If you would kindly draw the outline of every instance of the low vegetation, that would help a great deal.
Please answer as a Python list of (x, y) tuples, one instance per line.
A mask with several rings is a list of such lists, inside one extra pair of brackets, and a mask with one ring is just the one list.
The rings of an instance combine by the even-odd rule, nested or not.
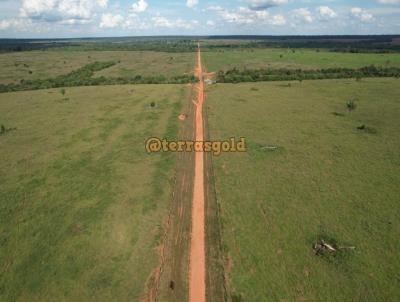
[(358, 69), (363, 67), (372, 65), (385, 68), (394, 67), (400, 68), (400, 53), (385, 54), (367, 53), (358, 54), (354, 53), (344, 53), (330, 52), (326, 50), (304, 49), (264, 48), (251, 48), (247, 49), (238, 49), (216, 50), (202, 53), (203, 55), (207, 70), (216, 72), (221, 71), (227, 71), (235, 68), (240, 70), (249, 69), (253, 70), (258, 69), (289, 69), (316, 70), (334, 68), (339, 68)]
[(5, 125), (1, 124), (0, 127), (0, 135), (4, 135), (9, 132), (12, 131), (16, 130), (16, 128), (7, 128)]
[(352, 111), (356, 110), (357, 106), (356, 100), (352, 99), (348, 101), (347, 100), (346, 107), (349, 113), (354, 112)]
[(187, 75), (175, 76), (171, 78), (167, 78), (161, 75), (157, 76), (143, 76), (139, 75), (132, 77), (123, 78), (121, 77), (117, 78), (93, 77), (94, 73), (115, 65), (117, 62), (95, 62), (87, 65), (66, 75), (62, 75), (54, 78), (22, 81), (20, 84), (16, 84), (0, 85), (0, 93), (16, 91), (33, 90), (66, 87), (91, 86), (106, 85), (131, 84), (181, 84), (192, 83), (196, 81), (195, 75)]
[[(336, 80), (293, 82), (291, 88), (283, 88), (287, 84), (277, 82), (222, 84), (208, 86), (207, 96), (211, 140), (217, 140), (232, 137), (246, 137), (247, 152), (243, 154), (224, 154), (214, 159), (217, 199), (221, 209), (221, 220), (223, 228), (223, 245), (226, 252), (226, 268), (233, 301), (393, 301), (400, 297), (400, 288), (393, 278), (400, 269), (400, 260), (398, 256), (400, 231), (398, 223), (400, 216), (398, 205), (400, 175), (399, 104), (400, 87), (396, 78), (368, 78), (360, 82), (343, 79)], [(347, 100), (359, 100), (357, 110), (347, 115)], [(331, 112), (341, 112), (340, 117)]]
[(286, 69), (259, 69), (253, 70), (249, 69), (241, 70), (235, 68), (230, 70), (217, 72), (217, 82), (222, 83), (258, 82), (261, 81), (294, 81), (326, 79), (355, 78), (382, 77), (400, 77), (400, 68), (393, 67), (391, 68), (369, 66), (357, 69), (341, 68), (332, 68), (316, 70)]
[[(132, 95), (132, 86), (81, 87), (68, 89), (69, 101), (61, 106), (55, 101), (61, 96), (58, 89), (0, 94), (0, 114), (5, 130), (11, 125), (18, 127), (18, 135), (0, 135), (1, 156), (0, 165), (0, 301), (141, 301), (146, 288), (145, 284), (159, 262), (158, 247), (163, 233), (162, 226), (169, 213), (172, 178), (176, 155), (167, 153), (150, 156), (143, 150), (145, 142), (150, 136), (177, 138), (178, 122), (177, 116), (184, 101), (188, 98), (189, 88), (183, 85), (137, 85)], [(153, 100), (157, 100), (157, 108), (151, 110), (148, 104)]]
[(97, 51), (67, 50), (63, 48), (56, 51), (49, 50), (45, 51), (39, 51), (4, 53), (0, 54), (0, 84), (18, 84), (23, 80), (27, 81), (48, 79), (66, 75), (94, 62), (115, 62), (116, 64), (108, 68), (94, 72), (93, 78), (103, 77), (108, 78), (133, 78), (138, 75), (145, 77), (163, 76), (168, 79), (175, 77), (193, 73), (193, 69), (195, 58), (195, 54), (190, 52), (180, 53), (171, 53), (158, 51)]

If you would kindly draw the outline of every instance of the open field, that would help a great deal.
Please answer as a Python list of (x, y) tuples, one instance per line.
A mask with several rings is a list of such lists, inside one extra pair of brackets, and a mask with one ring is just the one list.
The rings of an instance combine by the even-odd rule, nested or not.
[[(208, 87), (207, 105), (211, 139), (226, 139), (233, 136), (247, 138), (248, 153), (226, 154), (214, 158), (217, 198), (221, 208), (224, 247), (227, 259), (226, 271), (229, 275), (233, 301), (396, 301), (400, 299), (399, 280), (400, 261), (398, 256), (400, 229), (399, 195), (400, 169), (400, 87), (396, 79), (370, 79), (359, 82), (352, 80), (337, 80), (294, 82), (289, 86), (287, 82), (239, 84), (220, 84)], [(336, 256), (315, 256), (312, 247), (319, 238), (340, 246), (357, 248), (341, 250)], [(358, 109), (347, 114), (346, 102), (352, 98), (357, 98)], [(367, 127), (363, 131), (356, 128), (363, 124)], [(278, 149), (263, 148), (270, 146)]]
[[(400, 301), (399, 257), (400, 213), (398, 204), (400, 193), (400, 79), (400, 49), (390, 42), (391, 37), (377, 36), (364, 43), (362, 37), (265, 37), (259, 40), (256, 36), (211, 38), (186, 36), (170, 38), (133, 37), (35, 41), (11, 40), (0, 44), (0, 206), (0, 301), (92, 301), (189, 302), (350, 301)], [(192, 141), (217, 140), (246, 137), (247, 153), (227, 153), (217, 156), (206, 152), (146, 153), (145, 141), (152, 137)], [(346, 247), (333, 254), (316, 255), (312, 246), (322, 238), (335, 247)], [(204, 80), (210, 78), (218, 83), (205, 86)], [(201, 49), (196, 60), (197, 40), (201, 40)], [(351, 113), (348, 108), (353, 99), (357, 107)]]
[(113, 60), (121, 60), (118, 64), (108, 69), (106, 69), (95, 74), (95, 76), (116, 77), (128, 77), (138, 75), (148, 76), (155, 75), (162, 75), (168, 78), (185, 74), (193, 74), (193, 66), (195, 62), (195, 53), (173, 53), (151, 52), (118, 52)]
[(358, 68), (373, 65), (385, 67), (400, 67), (400, 54), (350, 53), (341, 53), (325, 51), (319, 51), (307, 49), (297, 49), (293, 50), (287, 49), (243, 49), (239, 50), (221, 50), (207, 51), (203, 53), (204, 61), (208, 71), (214, 71), (227, 70), (235, 68), (241, 69), (276, 68), (307, 69), (316, 69), (340, 67), (349, 68)]
[(133, 77), (139, 75), (145, 76), (160, 75), (164, 76), (168, 78), (175, 76), (183, 75), (192, 72), (195, 57), (194, 53), (172, 53), (144, 51), (76, 51), (59, 50), (55, 51), (38, 51), (6, 53), (0, 54), (0, 68), (2, 71), (0, 75), (0, 84), (19, 83), (22, 79), (29, 80), (45, 79), (61, 75), (65, 75), (86, 65), (98, 61), (102, 62), (109, 61), (118, 62), (114, 67), (95, 73), (95, 77), (101, 76), (110, 77)]
[[(186, 85), (127, 85), (100, 87), (68, 88), (63, 97), (59, 89), (0, 94), (0, 123), (10, 130), (0, 136), (0, 148), (2, 153), (0, 172), (0, 301), (140, 301), (144, 294), (146, 282), (159, 263), (157, 248), (160, 243), (162, 228), (170, 207), (175, 154), (145, 154), (144, 145), (146, 138), (155, 136), (175, 138), (178, 131), (178, 114), (190, 91)], [(157, 103), (155, 109), (150, 106), (151, 102)]]

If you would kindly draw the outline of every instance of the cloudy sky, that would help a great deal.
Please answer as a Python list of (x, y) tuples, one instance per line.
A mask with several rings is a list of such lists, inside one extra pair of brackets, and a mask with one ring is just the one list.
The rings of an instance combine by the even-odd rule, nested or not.
[(400, 0), (222, 0), (88, 0), (0, 0), (0, 38), (86, 37), (113, 36), (170, 35), (253, 34), (269, 35), (292, 34), (400, 34)]

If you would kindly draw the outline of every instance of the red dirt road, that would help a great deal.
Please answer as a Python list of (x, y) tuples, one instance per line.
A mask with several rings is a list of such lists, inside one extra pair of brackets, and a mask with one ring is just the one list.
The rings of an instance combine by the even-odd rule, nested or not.
[[(205, 216), (204, 171), (204, 152), (196, 152), (195, 159), (195, 168), (192, 213), (192, 225), (190, 251), (189, 284), (189, 302), (205, 302), (206, 298), (206, 290), (205, 286), (206, 282), (205, 253)], [(200, 43), (198, 47), (197, 67), (196, 72), (200, 82), (197, 85), (198, 92), (196, 104), (196, 114), (195, 118), (196, 132), (196, 141), (200, 142), (204, 141), (203, 115), (204, 93), (204, 83), (201, 56)]]

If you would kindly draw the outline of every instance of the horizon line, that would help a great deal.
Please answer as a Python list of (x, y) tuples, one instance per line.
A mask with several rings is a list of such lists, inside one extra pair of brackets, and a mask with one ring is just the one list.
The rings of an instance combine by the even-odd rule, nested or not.
[(305, 34), (291, 35), (257, 35), (251, 34), (247, 35), (239, 34), (204, 35), (154, 35), (132, 36), (125, 36), (127, 35), (119, 36), (98, 36), (64, 37), (54, 37), (32, 38), (4, 38), (0, 37), (0, 41), (7, 40), (63, 40), (86, 39), (100, 39), (123, 38), (209, 38), (222, 38), (226, 37), (231, 38), (244, 38), (261, 37), (265, 38), (294, 37), (400, 37), (400, 33), (398, 34), (335, 34), (317, 34), (309, 35)]

